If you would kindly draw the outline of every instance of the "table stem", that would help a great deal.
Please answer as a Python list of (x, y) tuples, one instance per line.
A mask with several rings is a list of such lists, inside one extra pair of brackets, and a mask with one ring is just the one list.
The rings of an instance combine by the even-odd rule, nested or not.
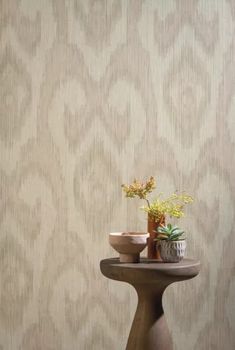
[(168, 327), (165, 319), (164, 312), (162, 305), (162, 297), (165, 287), (165, 286), (157, 290), (151, 287), (151, 285), (140, 285), (134, 285), (138, 295), (138, 304), (134, 319), (132, 325), (127, 345), (126, 350), (172, 350), (173, 348), (172, 341)]

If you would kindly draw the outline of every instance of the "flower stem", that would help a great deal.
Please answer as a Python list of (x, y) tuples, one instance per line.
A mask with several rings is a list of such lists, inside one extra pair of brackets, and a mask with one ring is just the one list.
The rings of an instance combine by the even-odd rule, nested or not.
[(148, 199), (146, 197), (145, 199), (147, 203), (149, 209), (150, 207), (150, 203)]

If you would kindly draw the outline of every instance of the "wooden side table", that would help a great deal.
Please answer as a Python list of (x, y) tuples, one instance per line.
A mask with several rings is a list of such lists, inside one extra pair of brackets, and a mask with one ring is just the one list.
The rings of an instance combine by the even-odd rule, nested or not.
[(118, 258), (104, 259), (100, 263), (101, 272), (108, 278), (129, 283), (136, 289), (138, 296), (138, 305), (132, 325), (127, 344), (126, 350), (173, 350), (173, 344), (166, 322), (162, 305), (162, 298), (164, 290), (172, 283), (193, 278), (199, 273), (200, 267), (200, 262), (192, 259), (185, 259), (178, 263), (164, 263), (153, 260), (142, 258), (140, 262), (136, 264), (130, 263), (120, 263)]

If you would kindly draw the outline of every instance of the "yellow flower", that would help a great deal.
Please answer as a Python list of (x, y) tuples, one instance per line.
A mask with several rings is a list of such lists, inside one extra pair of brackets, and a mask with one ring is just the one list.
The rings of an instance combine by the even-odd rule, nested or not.
[(126, 197), (131, 198), (138, 197), (141, 199), (146, 199), (148, 194), (151, 193), (156, 186), (154, 177), (151, 176), (149, 180), (144, 183), (142, 183), (139, 181), (135, 179), (134, 179), (133, 183), (132, 183), (129, 185), (122, 184), (123, 191), (125, 192)]
[(139, 197), (140, 199), (144, 199), (147, 203), (147, 205), (141, 208), (151, 216), (157, 219), (159, 219), (166, 215), (173, 217), (179, 218), (184, 216), (184, 207), (185, 205), (193, 202), (193, 198), (189, 195), (185, 193), (174, 193), (169, 197), (165, 199), (160, 199), (162, 193), (160, 193), (156, 199), (151, 203), (149, 201), (147, 197), (156, 187), (156, 182), (153, 176), (152, 176), (144, 183), (136, 179), (129, 185), (124, 184), (121, 186), (124, 192), (126, 197), (129, 198)]
[(184, 206), (189, 203), (193, 203), (193, 198), (190, 196), (184, 193), (180, 194), (173, 193), (171, 196), (163, 200), (162, 200), (158, 198), (151, 203), (150, 206), (146, 206), (142, 207), (143, 210), (149, 214), (154, 217), (159, 218), (163, 215), (169, 215), (170, 217), (174, 217), (179, 218), (184, 216)]

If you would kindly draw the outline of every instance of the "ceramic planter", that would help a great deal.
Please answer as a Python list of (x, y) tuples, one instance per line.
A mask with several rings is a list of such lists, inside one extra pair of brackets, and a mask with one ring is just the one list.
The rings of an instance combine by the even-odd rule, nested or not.
[(138, 232), (115, 232), (109, 234), (109, 242), (112, 247), (119, 253), (120, 258), (120, 262), (131, 263), (138, 263), (139, 261), (140, 253), (147, 245), (147, 240), (149, 236), (149, 234), (148, 233)]
[(157, 245), (159, 248), (161, 257), (164, 262), (178, 262), (184, 258), (186, 247), (186, 241), (184, 240), (174, 241), (170, 241), (160, 240), (162, 241), (158, 241)]

